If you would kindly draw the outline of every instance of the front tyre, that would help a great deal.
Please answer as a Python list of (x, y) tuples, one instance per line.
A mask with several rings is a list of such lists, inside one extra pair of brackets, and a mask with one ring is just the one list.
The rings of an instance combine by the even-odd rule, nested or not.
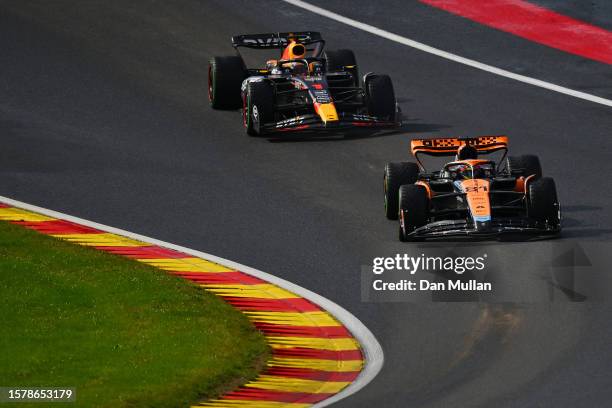
[(215, 109), (238, 109), (241, 105), (241, 88), (242, 82), (247, 76), (247, 72), (243, 61), (240, 56), (225, 56), (223, 57), (214, 57), (209, 61), (208, 74), (208, 96), (211, 106)]
[(388, 75), (382, 75), (375, 74), (366, 76), (365, 86), (366, 96), (366, 102), (369, 114), (381, 119), (391, 121), (395, 121), (396, 117), (396, 102), (394, 90), (391, 79)]
[(427, 224), (429, 209), (429, 200), (425, 186), (411, 184), (413, 185), (403, 185), (400, 187), (398, 200), (399, 204), (399, 237), (400, 241), (404, 242), (412, 240), (409, 234), (421, 227)]
[(243, 100), (243, 123), (247, 134), (251, 136), (262, 135), (264, 132), (264, 125), (273, 121), (274, 117), (274, 91), (272, 85), (266, 81), (249, 82)]
[(413, 184), (418, 180), (419, 172), (419, 168), (416, 163), (408, 162), (392, 162), (385, 166), (383, 182), (384, 192), (385, 216), (391, 220), (397, 220), (399, 207), (398, 206), (398, 197), (400, 186), (407, 184)]
[(528, 217), (534, 221), (556, 227), (560, 227), (560, 208), (557, 196), (555, 181), (549, 177), (543, 177), (528, 183), (527, 210)]

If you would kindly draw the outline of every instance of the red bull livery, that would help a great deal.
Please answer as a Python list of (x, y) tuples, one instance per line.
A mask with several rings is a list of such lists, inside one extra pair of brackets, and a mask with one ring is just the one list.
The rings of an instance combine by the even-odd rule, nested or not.
[[(211, 58), (208, 71), (208, 93), (211, 106), (216, 109), (242, 109), (243, 122), (246, 132), (250, 135), (313, 130), (340, 130), (350, 128), (379, 128), (400, 126), (400, 111), (396, 101), (392, 82), (388, 75), (368, 73), (360, 79), (354, 53), (350, 50), (323, 51), (325, 43), (318, 32), (307, 32), (258, 34), (233, 36), (232, 43), (238, 55)], [(247, 68), (239, 51), (241, 47), (263, 50), (280, 49), (279, 59), (270, 59), (260, 68)]]

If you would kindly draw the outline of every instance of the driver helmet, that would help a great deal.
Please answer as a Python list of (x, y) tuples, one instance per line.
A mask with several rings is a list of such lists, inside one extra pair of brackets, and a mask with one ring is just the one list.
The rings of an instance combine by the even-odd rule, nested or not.
[(455, 160), (459, 161), (460, 160), (470, 160), (477, 159), (478, 157), (478, 153), (477, 149), (472, 146), (466, 144), (459, 147), (457, 151), (456, 158)]
[(289, 43), (283, 52), (282, 59), (288, 60), (295, 59), (299, 59), (304, 58), (306, 53), (306, 49), (304, 45), (295, 41), (291, 39)]
[[(301, 59), (305, 57), (306, 51), (305, 46), (297, 42), (292, 38), (289, 43), (283, 52), (281, 59), (284, 60), (288, 60)], [(282, 68), (288, 68), (292, 73), (297, 74), (306, 74), (308, 70), (307, 66), (302, 62), (288, 62), (282, 64)]]

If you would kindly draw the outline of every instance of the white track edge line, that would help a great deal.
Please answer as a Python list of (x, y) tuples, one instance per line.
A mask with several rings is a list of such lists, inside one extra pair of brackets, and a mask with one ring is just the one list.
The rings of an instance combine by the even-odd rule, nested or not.
[(387, 39), (440, 57), (449, 60), (514, 80), (563, 94), (603, 105), (612, 107), (612, 100), (564, 87), (559, 85), (534, 78), (515, 73), (470, 59), (456, 55), (390, 32), (365, 23), (360, 22), (325, 9), (300, 0), (282, 0), (285, 2), (336, 21)]
[(330, 405), (355, 393), (364, 387), (375, 378), (382, 368), (384, 361), (384, 354), (381, 346), (373, 334), (360, 320), (345, 309), (327, 298), (291, 282), (262, 271), (210, 254), (166, 242), (117, 228), (98, 223), (19, 201), (0, 195), (0, 201), (13, 206), (51, 217), (70, 221), (100, 230), (171, 249), (231, 267), (248, 274), (272, 283), (278, 286), (301, 296), (318, 305), (331, 314), (345, 326), (357, 340), (361, 346), (364, 354), (364, 367), (357, 379), (340, 392), (329, 398), (312, 406), (320, 408)]

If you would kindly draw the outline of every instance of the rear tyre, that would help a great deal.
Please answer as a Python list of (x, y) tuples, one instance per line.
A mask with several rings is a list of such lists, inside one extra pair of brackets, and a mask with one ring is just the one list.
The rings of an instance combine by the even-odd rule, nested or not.
[(528, 196), (527, 207), (528, 217), (536, 222), (547, 223), (553, 225), (559, 225), (560, 221), (559, 206), (555, 183), (553, 179), (549, 177), (543, 177), (528, 183)]
[(223, 57), (214, 57), (209, 61), (208, 74), (208, 95), (211, 106), (215, 109), (237, 109), (241, 107), (241, 86), (242, 82), (247, 76), (247, 72), (243, 61), (240, 56), (225, 56)]
[(252, 136), (261, 135), (264, 133), (263, 125), (272, 122), (274, 118), (274, 91), (272, 85), (266, 81), (248, 82), (246, 93), (243, 100), (243, 121), (247, 134)]
[(396, 102), (394, 90), (391, 79), (388, 75), (372, 75), (366, 77), (365, 89), (366, 93), (366, 101), (369, 114), (385, 120), (394, 121), (396, 114)]
[(540, 162), (538, 156), (534, 155), (523, 155), (519, 156), (509, 156), (506, 161), (507, 169), (512, 175), (527, 177), (531, 175), (535, 175), (536, 179), (542, 177), (542, 170)]
[(359, 77), (357, 64), (355, 56), (352, 50), (348, 49), (339, 49), (341, 50), (327, 51), (324, 52), (323, 57), (326, 61), (326, 68), (327, 72), (334, 72), (343, 71), (350, 72), (353, 77), (354, 86), (359, 87)]
[(428, 219), (429, 207), (429, 201), (425, 187), (413, 184), (411, 185), (403, 185), (400, 187), (398, 200), (400, 216), (399, 233), (399, 237), (400, 241), (405, 242), (413, 239), (408, 235), (419, 227), (426, 225)]
[(388, 219), (397, 221), (399, 208), (398, 205), (399, 190), (402, 185), (409, 184), (413, 184), (418, 180), (419, 168), (416, 163), (408, 162), (392, 162), (394, 163), (389, 163), (385, 166), (383, 184), (384, 182), (384, 192), (385, 214)]

